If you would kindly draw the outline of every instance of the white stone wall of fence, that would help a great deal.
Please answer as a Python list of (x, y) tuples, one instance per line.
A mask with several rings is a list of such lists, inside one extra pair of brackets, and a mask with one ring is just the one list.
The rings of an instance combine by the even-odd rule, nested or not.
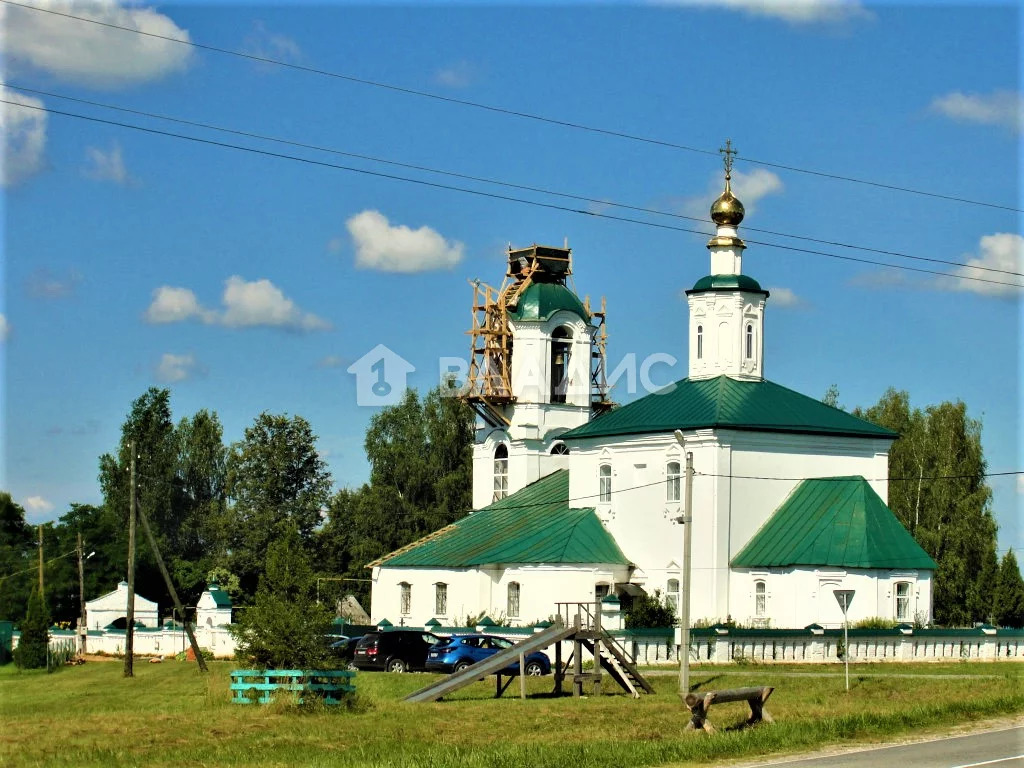
[[(849, 659), (854, 663), (879, 662), (1024, 661), (1024, 631), (983, 628), (975, 630), (910, 630), (880, 631), (876, 634), (858, 630), (849, 636)], [(753, 663), (838, 663), (842, 661), (843, 635), (832, 631), (794, 630), (789, 634), (782, 630), (723, 630), (701, 632), (691, 635), (691, 661), (712, 664)], [(621, 630), (610, 632), (625, 653), (640, 665), (674, 665), (679, 663), (679, 631)], [(138, 631), (134, 635), (134, 653), (144, 656), (172, 656), (188, 648), (187, 637), (181, 628)], [(193, 628), (199, 646), (210, 650), (216, 658), (233, 658), (236, 643), (226, 627), (197, 627)], [(87, 652), (120, 655), (124, 652), (125, 632), (116, 631), (89, 631), (87, 638)], [(514, 642), (526, 636), (530, 630), (501, 627), (480, 627), (482, 631), (502, 636)], [(477, 628), (429, 627), (429, 631), (441, 636), (471, 633)], [(50, 643), (54, 645), (78, 639), (73, 631), (52, 631)], [(562, 643), (562, 659), (567, 662), (574, 648), (571, 640)], [(13, 647), (17, 646), (19, 634), (13, 633)], [(546, 653), (554, 660), (554, 648), (549, 648)]]

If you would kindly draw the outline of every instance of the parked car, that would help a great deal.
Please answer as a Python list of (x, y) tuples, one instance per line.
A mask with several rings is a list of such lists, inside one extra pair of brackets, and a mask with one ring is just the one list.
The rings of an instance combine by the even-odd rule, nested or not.
[[(448, 673), (460, 671), (501, 651), (512, 647), (514, 643), (504, 638), (492, 635), (454, 635), (447, 641), (431, 648), (427, 656), (426, 667), (427, 671), (436, 671)], [(551, 663), (546, 655), (538, 650), (525, 655), (525, 674), (530, 676), (545, 675), (551, 673)], [(502, 675), (519, 675), (519, 662), (515, 661), (500, 671)]]
[(334, 657), (338, 659), (341, 663), (351, 669), (355, 668), (353, 662), (355, 648), (362, 636), (355, 637), (343, 637), (330, 644), (330, 648)]
[(367, 633), (355, 645), (353, 663), (357, 670), (385, 670), (391, 672), (403, 672), (424, 669), (428, 651), (434, 645), (443, 641), (440, 637), (420, 630), (395, 629), (384, 631)]

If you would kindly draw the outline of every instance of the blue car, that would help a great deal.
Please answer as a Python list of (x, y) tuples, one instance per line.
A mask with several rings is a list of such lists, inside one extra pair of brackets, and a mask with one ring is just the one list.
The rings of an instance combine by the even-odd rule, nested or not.
[[(448, 673), (460, 671), (499, 652), (512, 647), (513, 643), (499, 636), (474, 634), (472, 635), (454, 635), (445, 642), (439, 643), (429, 650), (425, 666), (427, 670)], [(525, 674), (531, 676), (548, 675), (551, 670), (551, 662), (544, 653), (537, 651), (525, 655)], [(519, 675), (519, 662), (515, 661), (507, 667), (501, 670), (500, 674)]]

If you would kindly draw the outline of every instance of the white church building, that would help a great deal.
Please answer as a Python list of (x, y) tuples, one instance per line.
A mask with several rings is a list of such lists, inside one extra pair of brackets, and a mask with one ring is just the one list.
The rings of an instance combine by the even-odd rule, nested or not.
[(709, 242), (710, 272), (686, 291), (689, 308), (689, 377), (625, 405), (611, 408), (604, 383), (604, 311), (595, 311), (571, 289), (571, 250), (538, 246), (509, 252), (509, 269), (501, 290), (477, 287), (474, 355), (467, 398), (481, 418), (473, 454), (473, 513), (371, 564), (373, 622), (422, 626), (431, 621), (450, 626), (480, 612), (524, 626), (552, 617), (556, 602), (589, 601), (615, 593), (626, 605), (633, 595), (659, 593), (676, 605), (683, 576), (683, 513), (686, 455), (693, 455), (691, 618), (779, 628), (841, 625), (842, 613), (833, 590), (854, 589), (849, 621), (878, 616), (907, 623), (931, 621), (933, 561), (887, 508), (888, 452), (896, 434), (765, 379), (764, 334), (768, 292), (741, 270), (745, 245), (737, 230), (745, 211), (730, 187), (731, 163), (727, 153), (725, 190), (710, 208), (718, 232)]

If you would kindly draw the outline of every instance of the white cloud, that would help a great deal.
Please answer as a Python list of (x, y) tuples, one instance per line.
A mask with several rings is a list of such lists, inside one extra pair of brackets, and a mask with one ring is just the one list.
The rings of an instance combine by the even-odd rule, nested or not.
[(51, 511), (54, 507), (53, 503), (41, 496), (37, 495), (28, 497), (24, 500), (24, 507), (31, 512), (38, 513), (45, 513)]
[(1024, 96), (1019, 92), (1003, 90), (985, 94), (967, 94), (960, 92), (953, 92), (934, 99), (930, 107), (933, 111), (957, 121), (1003, 126), (1016, 133), (1020, 133), (1024, 124)]
[[(1013, 283), (1017, 285), (1000, 285), (995, 283), (945, 278), (938, 278), (936, 282), (938, 287), (949, 290), (963, 291), (998, 297), (1020, 297), (1024, 288), (1024, 280), (1005, 272), (1024, 272), (1024, 237), (1015, 233), (996, 233), (980, 237), (977, 257), (967, 253), (966, 267), (959, 267), (955, 271), (958, 275), (995, 281), (1002, 283)], [(1004, 272), (995, 272), (980, 269), (976, 267), (1003, 270)]]
[(90, 146), (86, 148), (86, 165), (83, 171), (87, 177), (98, 181), (110, 181), (121, 186), (129, 184), (132, 180), (126, 169), (119, 143), (113, 142), (109, 150), (105, 151), (97, 147)]
[(468, 62), (463, 60), (454, 63), (438, 70), (434, 74), (434, 81), (438, 84), (450, 88), (460, 89), (465, 88), (473, 84), (476, 79), (476, 68)]
[[(748, 173), (733, 169), (731, 183), (732, 191), (743, 204), (747, 215), (755, 211), (758, 204), (765, 197), (781, 193), (784, 189), (784, 184), (778, 175), (765, 169), (755, 168), (752, 172)], [(722, 173), (714, 173), (711, 178), (706, 192), (701, 195), (685, 198), (682, 203), (682, 212), (687, 215), (710, 220), (710, 204), (722, 193), (723, 185)]]
[(172, 383), (183, 381), (190, 377), (197, 367), (197, 363), (193, 354), (177, 355), (165, 353), (156, 367), (156, 376), (161, 382)]
[(155, 324), (164, 324), (198, 320), (209, 325), (219, 325), (235, 328), (260, 327), (276, 327), (300, 331), (326, 330), (331, 327), (329, 322), (313, 314), (302, 311), (268, 279), (248, 281), (237, 275), (227, 279), (222, 297), (223, 311), (218, 311), (203, 307), (192, 290), (183, 287), (162, 286), (154, 290), (152, 302), (144, 314), (145, 321)]
[(345, 224), (356, 247), (356, 266), (390, 272), (412, 273), (436, 269), (451, 268), (463, 258), (464, 245), (457, 241), (448, 241), (436, 231), (425, 225), (415, 230), (403, 225), (391, 226), (387, 218), (377, 210), (366, 210), (350, 218)]
[(330, 329), (330, 323), (312, 314), (303, 312), (270, 281), (265, 279), (248, 282), (238, 276), (232, 276), (226, 281), (223, 299), (225, 309), (220, 318), (221, 324), (231, 327), (274, 326), (306, 331)]
[(44, 105), (41, 100), (20, 94), (0, 85), (0, 99), (16, 102), (22, 106), (6, 103), (0, 104), (0, 138), (2, 142), (0, 162), (0, 185), (7, 187), (13, 186), (33, 175), (43, 167), (47, 132), (47, 113), (37, 110)]
[(301, 48), (295, 40), (282, 34), (271, 32), (263, 21), (258, 20), (253, 23), (253, 30), (245, 39), (243, 45), (243, 51), (250, 55), (277, 61), (294, 62), (301, 60), (302, 56)]
[(744, 12), (749, 15), (779, 18), (792, 24), (809, 24), (827, 22), (834, 23), (857, 19), (873, 19), (873, 14), (864, 7), (859, 0), (667, 0), (667, 4), (718, 7)]
[(345, 365), (345, 359), (337, 355), (327, 355), (318, 362), (317, 366), (323, 368), (335, 368)]
[(46, 267), (42, 267), (32, 272), (26, 282), (27, 294), (32, 298), (47, 299), (64, 298), (71, 295), (82, 281), (82, 277), (80, 273), (73, 269), (65, 276), (58, 275)]
[(770, 299), (771, 304), (776, 307), (787, 308), (799, 308), (808, 306), (806, 300), (796, 294), (791, 289), (783, 287), (769, 287)]
[[(63, 80), (101, 87), (116, 87), (147, 82), (186, 68), (192, 56), (192, 48), (183, 44), (34, 10), (5, 5), (0, 10), (0, 25), (5, 31), (5, 53), (9, 64), (24, 65), (47, 72)], [(100, 2), (70, 2), (59, 0), (33, 0), (34, 5), (112, 25), (179, 40), (189, 40), (189, 34), (168, 17), (149, 8), (125, 6), (111, 0)]]
[(180, 322), (195, 318), (207, 323), (215, 321), (216, 313), (205, 309), (200, 305), (194, 292), (189, 289), (169, 286), (161, 286), (153, 291), (153, 299), (144, 316), (147, 321), (154, 324), (162, 324)]
[(8, 323), (4, 314), (0, 314), (0, 342), (6, 341), (9, 335), (10, 327)]

